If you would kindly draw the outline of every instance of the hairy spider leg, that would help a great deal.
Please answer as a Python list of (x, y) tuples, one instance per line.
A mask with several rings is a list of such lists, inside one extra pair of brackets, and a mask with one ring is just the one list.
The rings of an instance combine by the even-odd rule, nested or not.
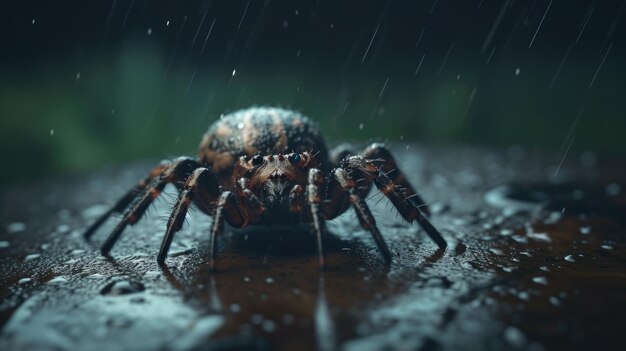
[(325, 231), (324, 213), (321, 209), (322, 196), (321, 192), (324, 179), (320, 170), (316, 168), (309, 169), (307, 191), (307, 203), (311, 218), (311, 229), (316, 237), (317, 248), (318, 250), (319, 265), (322, 270), (325, 268), (325, 254), (324, 252), (322, 238)]
[(187, 213), (189, 208), (193, 202), (200, 202), (210, 209), (218, 199), (220, 192), (218, 182), (214, 174), (207, 168), (202, 167), (196, 169), (187, 179), (177, 199), (167, 223), (167, 229), (163, 239), (159, 253), (157, 257), (157, 261), (160, 265), (164, 264), (175, 233), (181, 230)]
[(192, 171), (201, 166), (198, 162), (189, 158), (179, 158), (174, 162), (163, 172), (157, 177), (152, 180), (149, 184), (130, 206), (123, 218), (109, 236), (102, 246), (101, 251), (102, 255), (107, 255), (110, 251), (121, 235), (123, 231), (128, 224), (133, 225), (141, 218), (148, 208), (161, 193), (167, 184), (172, 183), (183, 182), (188, 178)]
[(88, 241), (98, 228), (114, 213), (122, 213), (143, 189), (144, 190), (152, 180), (161, 174), (171, 166), (171, 161), (167, 160), (164, 160), (150, 171), (146, 178), (139, 181), (137, 185), (130, 190), (116, 202), (117, 203), (99, 217), (95, 222), (91, 224), (83, 234), (85, 239)]
[(388, 174), (390, 172), (385, 172), (378, 166), (374, 165), (372, 161), (360, 156), (351, 156), (342, 161), (342, 165), (348, 172), (352, 178), (356, 174), (360, 177), (364, 177), (369, 182), (373, 181), (379, 190), (388, 198), (404, 219), (410, 223), (416, 220), (422, 228), (438, 246), (441, 249), (445, 249), (447, 245), (446, 241), (439, 232), (429, 221), (425, 213), (423, 212), (424, 204), (423, 200), (416, 195), (416, 193), (403, 176), (401, 171), (396, 171), (400, 174), (395, 178), (403, 183), (395, 183)]
[(418, 204), (419, 210), (426, 215), (430, 215), (429, 209), (426, 203), (414, 189), (408, 181), (405, 175), (398, 167), (389, 149), (384, 144), (376, 142), (371, 144), (359, 154), (366, 159), (374, 162), (378, 164), (379, 170), (383, 171), (393, 183), (398, 185), (402, 188), (404, 193), (412, 198), (414, 203)]
[(233, 227), (240, 228), (246, 225), (244, 216), (242, 215), (239, 204), (238, 205), (236, 197), (231, 191), (223, 191), (219, 198), (213, 216), (213, 221), (210, 232), (209, 243), (209, 265), (211, 270), (215, 270), (215, 264), (214, 264), (216, 253), (216, 236), (223, 232), (224, 224), (224, 220)]
[(356, 213), (360, 223), (363, 228), (370, 231), (387, 265), (391, 264), (392, 255), (378, 228), (377, 228), (375, 220), (369, 208), (356, 188), (356, 180), (342, 168), (337, 168), (332, 171), (332, 175), (337, 181), (337, 183), (341, 190), (348, 193), (350, 202)]

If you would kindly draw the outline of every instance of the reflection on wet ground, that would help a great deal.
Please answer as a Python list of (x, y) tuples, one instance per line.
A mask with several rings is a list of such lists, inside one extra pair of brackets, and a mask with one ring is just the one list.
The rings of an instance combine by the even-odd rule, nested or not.
[(175, 238), (166, 270), (154, 262), (173, 198), (160, 201), (147, 218), (127, 231), (108, 259), (100, 256), (96, 248), (116, 223), (109, 220), (89, 244), (82, 240), (80, 232), (150, 167), (144, 164), (64, 181), (54, 181), (2, 192), (3, 231), (0, 237), (0, 349), (83, 349), (182, 350), (279, 349), (283, 350), (484, 349), (618, 348), (626, 339), (620, 328), (626, 321), (626, 279), (624, 166), (600, 162), (592, 167), (572, 161), (561, 168), (557, 179), (552, 164), (537, 156), (520, 153), (519, 148), (504, 154), (475, 149), (428, 150), (411, 146), (410, 150), (398, 150), (400, 163), (426, 198), (432, 200), (433, 220), (451, 244), (443, 253), (414, 225), (405, 224), (379, 194), (372, 193), (369, 203), (396, 259), (390, 269), (386, 269), (370, 236), (360, 228), (353, 212), (328, 223), (331, 234), (325, 239), (329, 270), (319, 273), (314, 240), (306, 228), (253, 228), (229, 232), (219, 240), (218, 272), (208, 272), (207, 254), (209, 218), (193, 211), (183, 231)]

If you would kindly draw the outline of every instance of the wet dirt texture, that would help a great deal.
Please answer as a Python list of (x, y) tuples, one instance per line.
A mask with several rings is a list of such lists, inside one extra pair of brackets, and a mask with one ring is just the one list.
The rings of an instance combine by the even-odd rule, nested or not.
[(547, 157), (516, 147), (500, 152), (472, 148), (424, 149), (413, 145), (396, 149), (398, 162), (433, 209), (432, 221), (449, 241), (448, 249), (442, 253), (416, 225), (407, 225), (375, 190), (368, 200), (395, 258), (387, 271), (369, 233), (361, 229), (352, 210), (327, 224), (330, 234), (325, 240), (329, 270), (319, 273), (314, 240), (306, 228), (251, 228), (241, 231), (228, 230), (219, 240), (218, 272), (209, 273), (207, 260), (208, 230), (212, 220), (198, 211), (192, 211), (183, 230), (176, 235), (164, 270), (155, 261), (175, 192), (172, 188), (137, 225), (128, 228), (107, 259), (96, 250), (116, 224), (116, 218), (109, 219), (89, 243), (82, 240), (81, 231), (151, 168), (149, 162), (95, 173), (86, 176), (6, 189), (1, 194), (2, 231), (0, 238), (0, 349), (83, 350), (228, 350), (232, 349), (323, 350), (380, 350), (529, 349), (533, 350), (601, 348), (619, 350), (626, 340), (622, 329), (626, 322), (626, 205), (624, 165), (590, 154), (570, 155), (558, 169), (559, 157)]

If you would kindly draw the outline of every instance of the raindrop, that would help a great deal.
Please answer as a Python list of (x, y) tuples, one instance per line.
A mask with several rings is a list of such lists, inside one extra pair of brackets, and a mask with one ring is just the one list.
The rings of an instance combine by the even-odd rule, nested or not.
[(33, 18), (32, 20), (32, 24), (35, 24), (36, 20)]
[(266, 277), (266, 282), (267, 284), (271, 284), (274, 283), (274, 279), (270, 277), (268, 277), (267, 279)]
[(109, 283), (99, 292), (103, 295), (114, 295), (112, 296), (122, 295), (140, 292), (146, 289), (143, 284), (138, 282), (126, 280), (119, 280)]
[(0, 241), (0, 248), (6, 248), (10, 246), (10, 243), (7, 241)]
[(557, 306), (561, 306), (561, 301), (558, 297), (552, 296), (549, 297), (549, 302), (553, 305), (559, 307)]
[(262, 325), (263, 330), (269, 333), (274, 332), (276, 329), (276, 323), (270, 320), (265, 320)]
[(592, 168), (596, 166), (597, 161), (597, 157), (596, 156), (593, 152), (587, 151), (582, 154), (580, 158), (580, 164), (584, 167), (588, 168)]
[(508, 326), (504, 332), (504, 336), (507, 342), (513, 346), (518, 348), (522, 348), (525, 344), (526, 343), (526, 339), (523, 333), (518, 329), (512, 326)]
[(566, 255), (564, 259), (569, 262), (576, 262), (575, 258), (571, 255)]
[(615, 183), (612, 183), (608, 185), (605, 190), (607, 195), (612, 196), (617, 196), (621, 191), (621, 187), (619, 184)]
[(518, 298), (522, 299), (520, 300), (528, 301), (530, 297), (530, 295), (526, 292), (519, 292), (518, 294)]
[(166, 26), (169, 26), (170, 25), (170, 21), (168, 19), (166, 22)]
[(520, 73), (521, 72), (520, 68), (516, 68), (515, 70), (515, 74), (517, 77)]
[(24, 231), (26, 229), (26, 225), (24, 223), (20, 222), (16, 222), (9, 224), (7, 227), (7, 231), (10, 233), (15, 233)]
[(152, 28), (148, 28), (147, 33), (149, 35), (153, 34), (152, 33)]
[(67, 282), (69, 280), (65, 277), (63, 276), (59, 276), (54, 278), (49, 281), (48, 280), (48, 284), (62, 284)]
[(613, 250), (613, 246), (612, 245), (604, 244), (600, 246), (602, 247), (600, 248), (607, 250)]
[(248, 277), (244, 277), (243, 280), (245, 280), (243, 281), (247, 283), (251, 281), (252, 280)]
[(288, 24), (289, 25), (287, 20), (285, 20), (282, 22), (282, 26), (284, 29), (288, 28)]
[(250, 320), (252, 324), (256, 324), (257, 325), (262, 323), (264, 319), (264, 317), (260, 314), (255, 314), (251, 316)]
[(547, 285), (547, 278), (542, 276), (538, 276), (540, 277), (533, 277), (532, 280), (535, 283), (543, 285)]
[(584, 226), (579, 229), (579, 230), (581, 234), (587, 235), (591, 233), (591, 227), (589, 226)]
[(459, 73), (456, 78), (458, 80), (460, 80), (461, 76)]
[(236, 69), (233, 69), (232, 74), (233, 77), (236, 73)]
[(363, 130), (364, 125), (362, 124), (364, 123), (360, 123), (359, 126), (359, 130)]
[(291, 314), (284, 314), (282, 318), (282, 322), (286, 325), (291, 325), (295, 321), (295, 317)]
[(30, 254), (25, 257), (25, 261), (28, 261), (33, 260), (38, 258), (42, 255), (40, 254)]

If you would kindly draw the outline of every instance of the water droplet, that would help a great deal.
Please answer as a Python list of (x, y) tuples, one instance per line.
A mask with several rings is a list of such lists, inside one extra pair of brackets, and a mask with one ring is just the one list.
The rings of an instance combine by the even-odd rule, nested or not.
[(595, 154), (594, 153), (590, 151), (585, 151), (580, 157), (580, 164), (584, 167), (588, 168), (592, 168), (596, 166), (597, 162), (597, 158)]
[(236, 73), (236, 69), (233, 69), (232, 74), (233, 77)]
[(69, 232), (71, 228), (67, 225), (65, 224), (61, 224), (56, 227), (56, 232), (62, 234)]
[(38, 258), (42, 255), (40, 254), (30, 254), (25, 257), (25, 261), (28, 261), (33, 260)]
[(62, 284), (67, 282), (69, 280), (64, 276), (59, 276), (54, 278), (49, 281), (48, 280), (48, 284)]
[(517, 348), (522, 348), (526, 343), (526, 338), (522, 332), (518, 329), (512, 326), (508, 326), (504, 332), (504, 336), (506, 341), (513, 346)]
[(286, 325), (291, 325), (295, 321), (295, 317), (291, 314), (284, 314), (282, 318), (282, 322)]
[(6, 248), (10, 246), (10, 243), (7, 241), (0, 241), (0, 249), (2, 248)]
[(611, 196), (615, 196), (619, 194), (621, 191), (621, 187), (619, 184), (615, 183), (608, 184), (605, 190), (607, 195)]
[(150, 35), (152, 34), (152, 28), (148, 28), (147, 30), (147, 34)]
[(359, 126), (359, 130), (363, 130), (364, 125), (362, 124), (364, 123), (360, 123)]
[(276, 329), (276, 323), (270, 320), (265, 320), (262, 325), (263, 330), (266, 332), (270, 333), (275, 331)]
[(538, 276), (540, 277), (533, 277), (532, 280), (535, 283), (543, 285), (547, 285), (547, 278), (542, 276)]
[(284, 29), (288, 28), (289, 23), (288, 22), (287, 20), (283, 20), (282, 25), (282, 26)]
[(79, 72), (77, 72), (75, 77), (77, 81), (78, 80), (81, 78), (81, 73)]
[(243, 280), (245, 280), (243, 281), (247, 283), (251, 281), (252, 280), (248, 277), (244, 277)]
[(140, 292), (146, 289), (143, 284), (138, 282), (126, 280), (118, 280), (108, 284), (99, 292), (103, 295), (111, 295), (115, 296), (118, 295), (122, 295)]
[(530, 295), (526, 292), (519, 292), (518, 294), (518, 298), (522, 299), (520, 300), (528, 301), (530, 297)]
[(166, 26), (169, 26), (170, 25), (170, 21), (168, 19), (166, 22)]
[(549, 302), (553, 305), (559, 307), (557, 306), (561, 306), (561, 301), (558, 297), (552, 296), (549, 297)]
[(36, 21), (37, 20), (33, 18), (31, 23), (34, 24), (35, 24)]
[(564, 259), (569, 262), (576, 262), (575, 258), (571, 255), (566, 255)]
[(30, 278), (26, 277), (28, 278), (23, 278), (18, 280), (18, 284), (24, 284), (32, 281), (32, 278)]
[(267, 278), (266, 279), (266, 283), (270, 284), (274, 283), (274, 279), (270, 277), (269, 277)]
[(25, 223), (19, 222), (15, 222), (10, 224), (7, 226), (7, 231), (10, 233), (15, 233), (24, 231), (26, 228), (26, 227)]
[(251, 316), (250, 320), (252, 324), (254, 324), (258, 325), (262, 323), (264, 319), (263, 315), (259, 314), (255, 314)]
[(614, 247), (612, 245), (604, 244), (600, 246), (602, 247), (600, 248), (607, 250), (613, 250)]
[(520, 68), (516, 68), (515, 70), (515, 74), (517, 77), (520, 73), (521, 72)]
[(579, 230), (581, 234), (587, 235), (591, 233), (591, 227), (589, 226), (584, 226), (579, 229)]

